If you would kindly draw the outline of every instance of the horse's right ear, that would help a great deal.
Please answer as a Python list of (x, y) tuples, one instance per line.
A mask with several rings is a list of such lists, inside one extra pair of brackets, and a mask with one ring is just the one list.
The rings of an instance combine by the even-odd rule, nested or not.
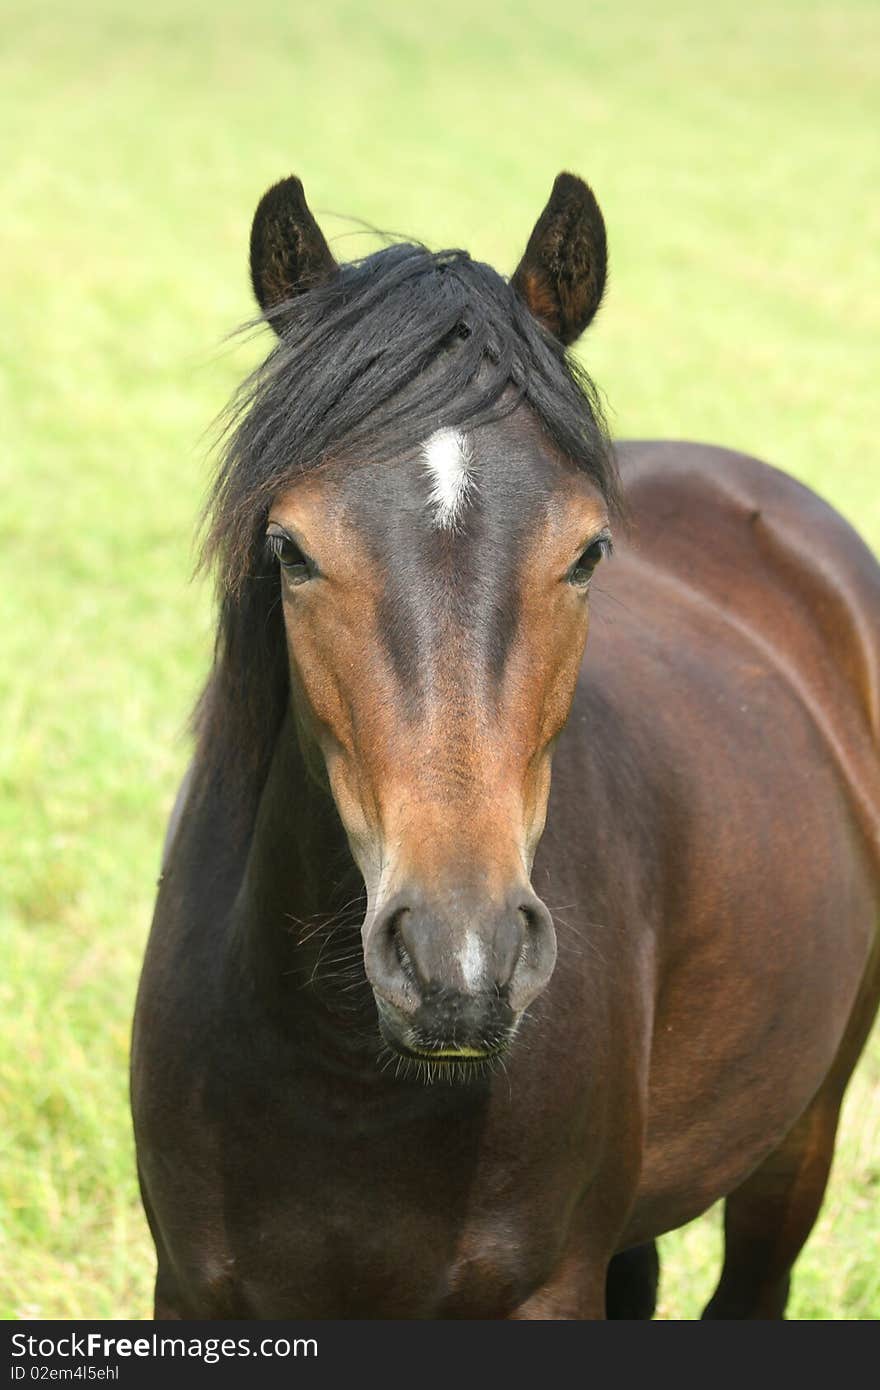
[(254, 293), (261, 308), (279, 332), (283, 329), (283, 318), (271, 313), (277, 306), (295, 297), (298, 293), (323, 283), (337, 273), (337, 264), (318, 225), (307, 206), (301, 181), (292, 175), (271, 187), (262, 197), (255, 213), (250, 236), (250, 268)]

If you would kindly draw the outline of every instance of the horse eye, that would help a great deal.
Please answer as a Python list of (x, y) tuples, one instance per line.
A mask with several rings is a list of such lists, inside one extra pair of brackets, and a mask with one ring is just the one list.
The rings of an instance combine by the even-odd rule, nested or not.
[(612, 551), (610, 535), (602, 535), (587, 546), (570, 571), (568, 576), (569, 582), (576, 586), (584, 587), (588, 585), (594, 571), (600, 560)]
[(311, 570), (308, 560), (299, 547), (287, 534), (279, 532), (270, 532), (267, 536), (267, 545), (270, 552), (287, 572), (289, 577), (296, 582), (302, 582), (311, 577)]

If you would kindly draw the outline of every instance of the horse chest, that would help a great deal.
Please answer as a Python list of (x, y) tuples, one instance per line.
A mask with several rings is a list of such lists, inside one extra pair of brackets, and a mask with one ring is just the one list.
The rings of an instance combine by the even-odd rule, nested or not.
[(203, 1113), (198, 1126), (201, 1137), (213, 1132), (209, 1159), (188, 1167), (190, 1177), (161, 1203), (174, 1209), (175, 1263), (191, 1270), (190, 1299), (198, 1315), (278, 1317), (370, 1317), (503, 1316), (546, 1278), (565, 1239), (568, 1207), (565, 1181), (548, 1184), (539, 1194), (527, 1180), (526, 1165), (535, 1155), (506, 1156), (507, 1137), (494, 1134), (477, 1108), (428, 1119), (422, 1092), (415, 1112), (383, 1124), (375, 1112), (357, 1113), (338, 1102), (321, 1106), (307, 1089), (283, 1105), (278, 1098), (259, 1114), (234, 1105), (219, 1126)]
[(265, 1317), (429, 1318), (456, 1313), (474, 1318), (503, 1316), (544, 1279), (551, 1256), (552, 1242), (539, 1238), (524, 1218), (487, 1211), (471, 1214), (443, 1210), (422, 1195), (420, 1203), (384, 1200), (360, 1193), (349, 1203), (337, 1192), (331, 1202), (317, 1203), (289, 1197), (268, 1203), (251, 1227), (232, 1230), (230, 1244), (242, 1302), (254, 1315)]

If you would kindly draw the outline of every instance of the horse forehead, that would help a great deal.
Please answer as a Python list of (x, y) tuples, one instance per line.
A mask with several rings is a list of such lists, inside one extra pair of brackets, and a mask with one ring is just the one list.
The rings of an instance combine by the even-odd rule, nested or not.
[(476, 583), (511, 582), (525, 557), (546, 533), (547, 538), (563, 536), (571, 527), (587, 530), (591, 514), (604, 515), (604, 503), (584, 473), (561, 458), (533, 423), (510, 416), (476, 427), (446, 426), (430, 431), (404, 455), (389, 459), (339, 460), (297, 480), (280, 502), (278, 512), (307, 538), (320, 537), (320, 550), (359, 561), (361, 582), (378, 594), (387, 581), (400, 599), (399, 583), (429, 590), (439, 596), (451, 588), (461, 595)]
[(421, 455), (429, 480), (428, 505), (434, 525), (441, 529), (454, 529), (459, 523), (468, 501), (476, 486), (473, 443), (466, 431), (445, 426), (436, 431), (425, 440), (421, 447)]
[(565, 472), (548, 447), (519, 429), (445, 426), (427, 433), (419, 445), (406, 458), (354, 468), (343, 481), (342, 492), (349, 521), (382, 553), (390, 553), (401, 559), (419, 549), (434, 550), (436, 538), (454, 539), (457, 550), (467, 549), (468, 539), (517, 532), (540, 519), (545, 504), (565, 485)]

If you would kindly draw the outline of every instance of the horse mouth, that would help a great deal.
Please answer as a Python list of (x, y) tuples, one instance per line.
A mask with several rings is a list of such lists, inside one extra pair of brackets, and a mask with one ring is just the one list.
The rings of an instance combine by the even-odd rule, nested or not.
[(483, 1048), (450, 1046), (431, 1049), (413, 1049), (413, 1054), (431, 1060), (460, 1059), (484, 1059), (493, 1054), (493, 1050)]
[(496, 1070), (511, 1041), (515, 1029), (500, 1030), (489, 1038), (464, 1041), (427, 1039), (419, 1036), (417, 1029), (390, 1029), (380, 1013), (380, 1035), (385, 1059), (383, 1069), (396, 1068), (395, 1075), (403, 1077), (409, 1075), (425, 1080), (469, 1081), (483, 1077)]
[(450, 1045), (434, 1047), (407, 1046), (389, 1038), (382, 1038), (387, 1046), (398, 1055), (412, 1061), (445, 1064), (477, 1063), (488, 1061), (501, 1055), (505, 1051), (507, 1039), (496, 1044), (479, 1047)]
[(478, 1083), (490, 1077), (503, 1066), (502, 1056), (505, 1050), (504, 1044), (485, 1049), (461, 1048), (410, 1049), (383, 1038), (383, 1061), (380, 1056), (380, 1069), (398, 1080), (427, 1084), (465, 1085)]
[(395, 1076), (417, 1075), (422, 1079), (472, 1080), (488, 1074), (498, 1067), (516, 1032), (516, 1020), (486, 1020), (483, 1028), (473, 1027), (446, 1036), (426, 1026), (424, 1022), (405, 1017), (393, 1006), (382, 1000), (377, 1000), (379, 1028), (386, 1068), (396, 1065)]

